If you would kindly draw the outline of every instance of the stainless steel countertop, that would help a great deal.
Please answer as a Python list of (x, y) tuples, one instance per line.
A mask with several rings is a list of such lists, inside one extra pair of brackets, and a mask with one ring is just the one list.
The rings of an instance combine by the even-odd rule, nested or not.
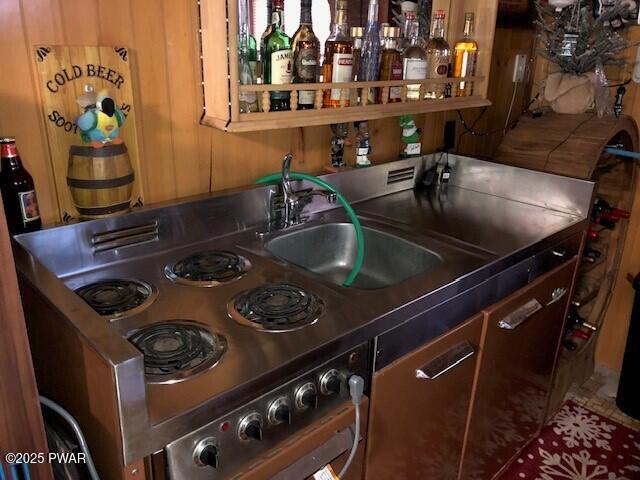
[[(238, 221), (235, 230), (216, 236), (198, 224), (193, 227), (203, 233), (205, 240), (180, 246), (179, 242), (158, 251), (141, 245), (135, 258), (119, 258), (98, 268), (74, 269), (60, 278), (69, 289), (61, 287), (54, 274), (44, 268), (46, 253), (32, 234), (19, 237), (16, 257), (18, 268), (23, 277), (41, 291), (58, 310), (67, 312), (80, 333), (114, 366), (139, 369), (142, 355), (126, 340), (124, 335), (147, 324), (169, 319), (196, 320), (207, 324), (227, 337), (229, 350), (216, 367), (190, 380), (168, 385), (146, 385), (147, 420), (123, 428), (125, 459), (129, 460), (149, 454), (239, 405), (248, 396), (257, 396), (330, 354), (338, 354), (394, 328), (418, 314), (448, 300), (507, 268), (584, 229), (594, 184), (543, 174), (535, 174), (558, 184), (558, 189), (577, 188), (577, 207), (561, 211), (530, 203), (455, 185), (433, 192), (395, 188), (393, 193), (373, 198), (355, 198), (354, 208), (366, 226), (391, 233), (441, 254), (446, 260), (439, 268), (387, 288), (376, 290), (349, 289), (329, 283), (321, 277), (275, 259), (262, 246), (271, 236), (258, 236), (265, 226)], [(317, 323), (299, 331), (281, 334), (266, 334), (236, 323), (226, 315), (226, 304), (235, 294), (266, 282), (291, 282), (307, 288), (323, 297), (328, 305), (327, 312)], [(160, 293), (155, 303), (139, 314), (107, 323), (70, 290), (97, 278), (137, 278), (156, 285)], [(163, 275), (163, 267), (189, 253), (210, 248), (230, 249), (246, 256), (254, 267), (242, 280), (213, 288), (193, 288), (172, 283)], [(311, 224), (349, 221), (340, 208), (324, 210), (313, 209)], [(140, 419), (140, 398), (123, 399), (121, 391), (121, 416)], [(94, 221), (77, 227), (98, 231), (105, 226)], [(159, 211), (149, 210), (136, 216), (145, 220), (156, 218)], [(350, 181), (347, 175), (326, 178), (336, 184)], [(132, 369), (126, 377), (137, 383), (141, 377)], [(373, 168), (370, 173), (362, 173), (360, 178), (379, 176)], [(44, 238), (54, 238), (55, 229), (42, 233)], [(188, 222), (181, 218), (181, 228), (188, 228)], [(249, 197), (258, 199), (257, 189)], [(420, 166), (411, 182), (422, 172)]]

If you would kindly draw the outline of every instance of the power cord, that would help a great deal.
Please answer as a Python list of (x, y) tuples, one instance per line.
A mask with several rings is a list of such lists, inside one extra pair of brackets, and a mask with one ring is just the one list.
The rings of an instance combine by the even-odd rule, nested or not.
[(357, 375), (352, 375), (349, 379), (348, 384), (351, 400), (355, 408), (355, 423), (354, 442), (347, 460), (338, 475), (339, 479), (343, 477), (354, 460), (358, 447), (360, 436), (360, 425), (361, 421), (360, 408), (362, 401), (364, 389), (364, 379)]

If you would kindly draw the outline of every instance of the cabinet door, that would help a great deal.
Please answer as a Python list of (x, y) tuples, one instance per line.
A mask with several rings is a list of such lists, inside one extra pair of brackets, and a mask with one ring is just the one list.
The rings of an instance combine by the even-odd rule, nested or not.
[(561, 266), (503, 300), (485, 311), (485, 330), (483, 347), (462, 467), (461, 479), (467, 480), (490, 479), (537, 434), (543, 423), (551, 381), (564, 321), (576, 264), (575, 260)]
[(366, 478), (370, 480), (389, 479), (457, 479), (476, 365), (477, 352), (482, 328), (482, 316), (478, 315), (444, 336), (416, 350), (386, 367), (375, 375), (373, 380), (366, 460)]

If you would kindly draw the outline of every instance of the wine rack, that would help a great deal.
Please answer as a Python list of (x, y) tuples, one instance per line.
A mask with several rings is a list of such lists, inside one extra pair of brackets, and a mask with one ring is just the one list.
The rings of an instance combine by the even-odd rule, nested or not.
[[(488, 106), (492, 103), (487, 98), (488, 82), (497, 12), (498, 0), (433, 0), (432, 11), (439, 9), (445, 10), (448, 19), (447, 36), (451, 45), (461, 35), (465, 12), (472, 11), (476, 14), (476, 28), (475, 37), (480, 47), (475, 77), (416, 80), (272, 85), (240, 85), (237, 64), (238, 9), (236, 0), (200, 0), (201, 41), (204, 103), (203, 124), (230, 132), (241, 132), (331, 124), (412, 114), (436, 112)], [(438, 99), (408, 100), (407, 95), (407, 85), (419, 85), (421, 94), (434, 84), (450, 84), (453, 97)], [(291, 111), (269, 111), (270, 103), (269, 99), (271, 91), (291, 91)], [(239, 96), (240, 92), (256, 92), (259, 100), (259, 112), (240, 113)], [(315, 91), (315, 109), (297, 110), (298, 91)], [(323, 108), (322, 94), (329, 89), (341, 91), (341, 101), (338, 107)], [(473, 96), (455, 97), (456, 86), (461, 82), (473, 82)], [(401, 88), (403, 101), (390, 103), (384, 100), (389, 96), (384, 94), (392, 87)], [(367, 103), (368, 95), (361, 93), (369, 89), (380, 89), (382, 101), (375, 103)], [(381, 17), (381, 22), (388, 20)]]
[[(498, 160), (502, 162), (596, 182), (596, 197), (604, 200), (614, 207), (631, 212), (635, 195), (637, 168), (633, 159), (615, 156), (604, 151), (607, 145), (615, 145), (625, 150), (637, 151), (639, 146), (637, 125), (631, 117), (624, 116), (619, 119), (610, 116), (599, 119), (595, 114), (573, 115), (559, 115), (550, 113), (537, 120), (524, 116), (516, 128), (508, 134), (498, 150)], [(582, 261), (577, 272), (572, 302), (578, 313), (587, 323), (596, 329), (587, 340), (572, 351), (561, 346), (549, 411), (551, 415), (561, 403), (571, 384), (583, 384), (594, 371), (596, 344), (619, 272), (629, 220), (620, 219), (612, 230), (596, 224), (590, 227), (598, 233), (598, 239), (585, 239), (586, 246), (600, 251), (600, 256), (592, 263)]]

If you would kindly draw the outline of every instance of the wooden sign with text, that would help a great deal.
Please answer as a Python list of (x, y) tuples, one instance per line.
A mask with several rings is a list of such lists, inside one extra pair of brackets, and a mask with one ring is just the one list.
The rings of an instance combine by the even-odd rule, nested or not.
[(131, 71), (131, 57), (126, 47), (90, 46), (37, 46), (34, 51), (35, 60), (38, 68), (40, 89), (44, 110), (44, 117), (57, 193), (64, 221), (70, 217), (78, 218), (67, 183), (67, 169), (69, 158), (69, 147), (73, 145), (83, 145), (76, 119), (83, 111), (76, 101), (84, 92), (85, 85), (90, 84), (96, 92), (106, 88), (127, 119), (121, 129), (121, 136), (126, 144), (131, 162), (136, 175), (133, 190), (133, 202), (143, 198), (140, 169), (140, 163), (133, 98), (133, 79)]

